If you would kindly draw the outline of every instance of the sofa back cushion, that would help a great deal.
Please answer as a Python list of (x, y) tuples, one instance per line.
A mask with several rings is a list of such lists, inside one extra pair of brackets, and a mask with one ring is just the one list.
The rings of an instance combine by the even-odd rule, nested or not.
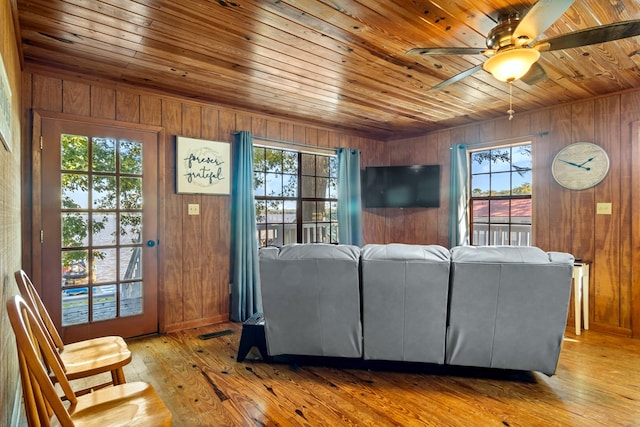
[(356, 246), (320, 244), (295, 244), (277, 248), (264, 248), (260, 250), (261, 291), (265, 321), (265, 333), (268, 351), (271, 356), (282, 354), (345, 357), (362, 357), (362, 336), (359, 282), (359, 264), (360, 248)]
[(373, 244), (364, 246), (362, 252), (362, 281), (364, 358), (369, 359), (437, 363), (444, 364), (444, 358), (450, 262), (450, 254), (448, 249), (438, 245)]
[(448, 364), (540, 371), (550, 375), (555, 372), (566, 323), (574, 258), (570, 254), (554, 252), (547, 253), (536, 247), (480, 247), (466, 246), (453, 248), (451, 252), (451, 267), (449, 324), (447, 333), (446, 358)]

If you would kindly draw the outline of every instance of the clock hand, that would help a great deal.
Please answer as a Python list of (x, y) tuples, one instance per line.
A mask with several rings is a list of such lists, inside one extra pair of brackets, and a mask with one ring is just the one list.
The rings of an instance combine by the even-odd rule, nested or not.
[(590, 158), (580, 164), (580, 166), (582, 166), (589, 162), (590, 162), (595, 159), (596, 156), (594, 156)]
[(559, 159), (560, 161), (570, 165), (574, 166), (578, 168), (582, 168), (582, 165), (568, 161), (560, 159)]

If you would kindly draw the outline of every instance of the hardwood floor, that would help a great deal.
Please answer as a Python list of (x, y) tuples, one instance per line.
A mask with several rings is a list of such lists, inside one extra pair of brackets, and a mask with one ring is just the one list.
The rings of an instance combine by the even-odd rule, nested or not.
[[(370, 365), (364, 368), (336, 362), (324, 366), (308, 361), (292, 361), (266, 364), (254, 349), (243, 363), (235, 360), (242, 326), (233, 322), (214, 326), (132, 340), (128, 343), (134, 355), (132, 363), (124, 367), (127, 381), (143, 380), (151, 383), (173, 413), (174, 426), (505, 426), (640, 426), (640, 341), (588, 331), (579, 336), (567, 331), (556, 375), (549, 377), (538, 373), (407, 365)], [(206, 340), (199, 339), (197, 335), (231, 328), (232, 334)]]

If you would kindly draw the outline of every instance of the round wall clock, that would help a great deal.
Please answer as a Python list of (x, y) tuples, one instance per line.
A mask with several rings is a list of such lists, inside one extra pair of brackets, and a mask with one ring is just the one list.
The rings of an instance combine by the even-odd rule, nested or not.
[(602, 147), (592, 143), (586, 142), (578, 142), (569, 145), (560, 150), (553, 159), (552, 166), (552, 173), (555, 180), (562, 186), (568, 189), (575, 190), (581, 190), (593, 187), (602, 181), (608, 173), (609, 167), (609, 157)]

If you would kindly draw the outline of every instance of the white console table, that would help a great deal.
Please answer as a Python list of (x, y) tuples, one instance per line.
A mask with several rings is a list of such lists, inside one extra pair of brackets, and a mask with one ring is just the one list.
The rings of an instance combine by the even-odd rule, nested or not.
[[(584, 329), (589, 330), (589, 262), (574, 262), (573, 272), (574, 294), (574, 311), (576, 335), (581, 335), (581, 320), (584, 319)], [(581, 313), (581, 306), (582, 308), (582, 316)]]

